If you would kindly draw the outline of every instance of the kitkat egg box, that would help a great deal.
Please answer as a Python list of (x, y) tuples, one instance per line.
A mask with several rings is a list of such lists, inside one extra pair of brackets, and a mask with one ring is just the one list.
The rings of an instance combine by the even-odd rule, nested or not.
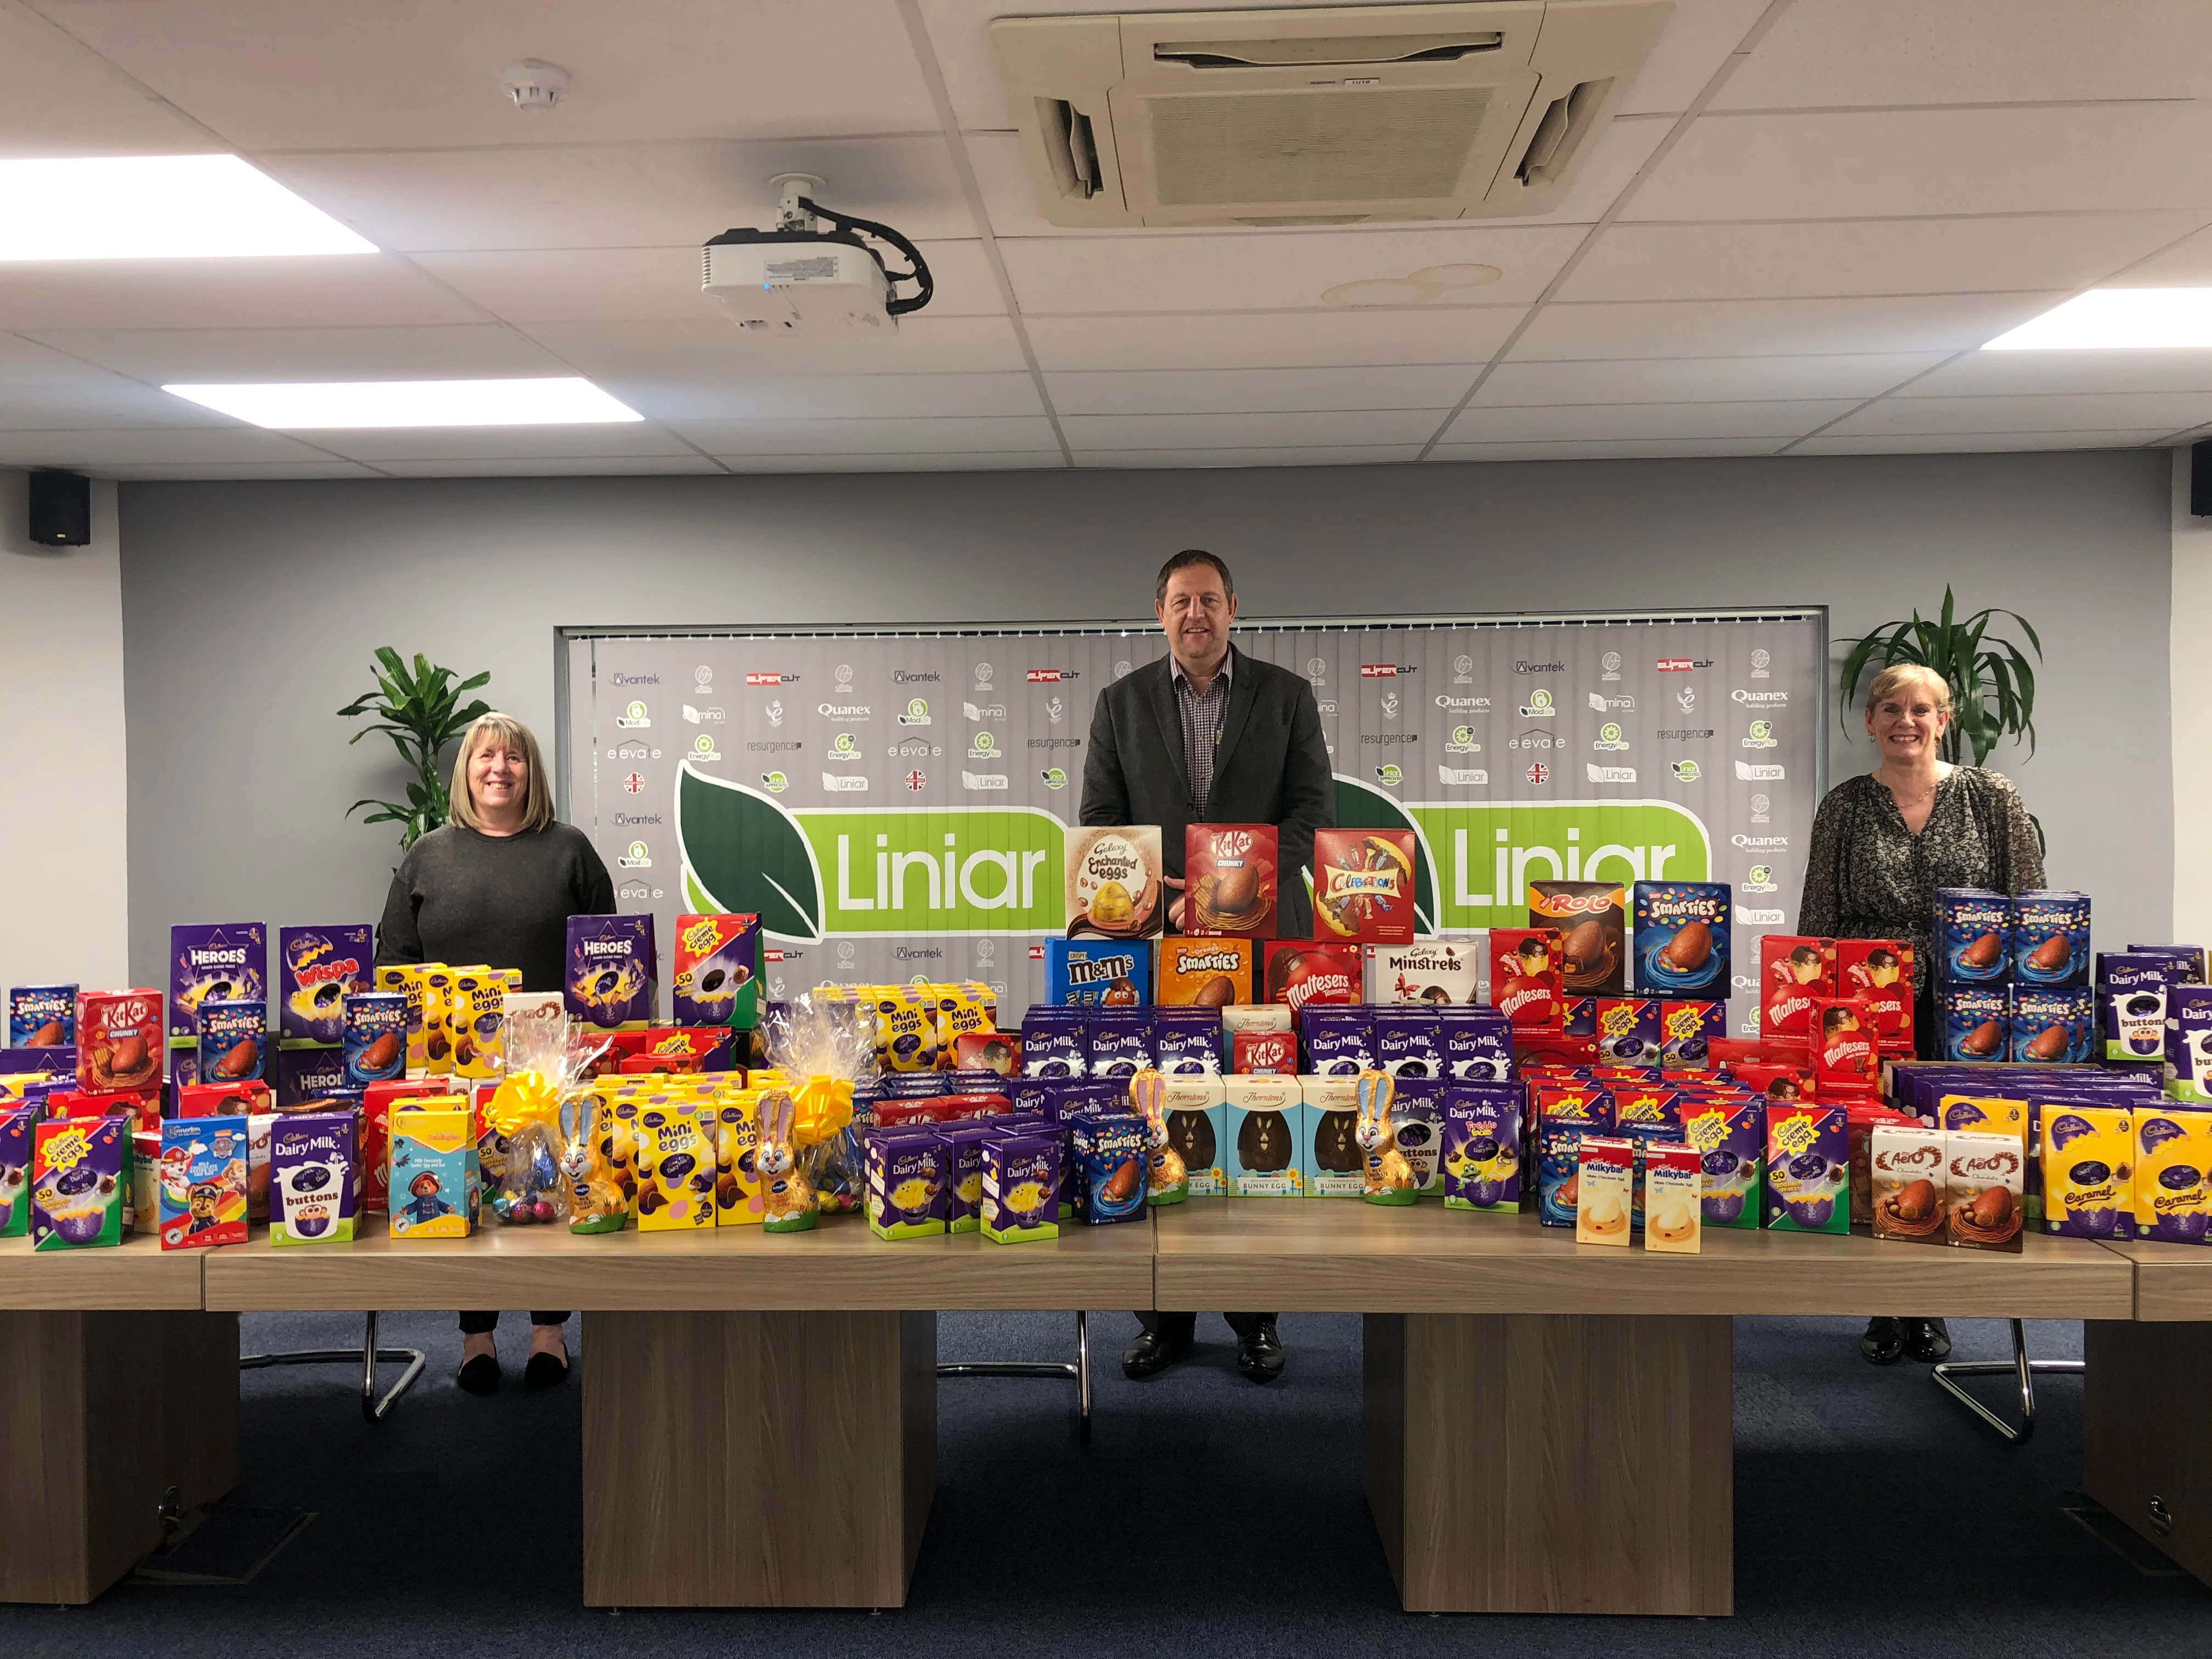
[(112, 992), (80, 992), (76, 1009), (78, 1089), (89, 1093), (136, 1092), (160, 1085), (163, 1051), (161, 993), (149, 988)]
[(1270, 823), (1194, 823), (1186, 827), (1182, 931), (1188, 935), (1233, 935), (1255, 939), (1273, 939), (1277, 933), (1278, 872), (1278, 830)]

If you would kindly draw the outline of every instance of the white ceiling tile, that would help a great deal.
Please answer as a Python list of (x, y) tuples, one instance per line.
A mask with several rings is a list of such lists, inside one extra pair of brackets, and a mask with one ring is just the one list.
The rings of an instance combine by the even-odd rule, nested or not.
[(57, 330), (42, 332), (40, 338), (62, 351), (151, 384), (520, 377), (569, 374), (568, 364), (507, 328), (492, 323), (448, 327), (261, 328)]
[(545, 248), (698, 246), (728, 228), (772, 224), (776, 205), (768, 181), (776, 173), (801, 170), (824, 178), (823, 204), (891, 226), (915, 240), (969, 238), (977, 234), (942, 137), (930, 137), (733, 143), (703, 141), (521, 148), (296, 154), (257, 158), (274, 176), (381, 247), (406, 252)]
[(1735, 301), (1554, 305), (1545, 307), (1512, 349), (1515, 360), (1929, 352), (1972, 349), (2052, 307), (2062, 294)]
[(720, 376), (680, 381), (634, 381), (619, 378), (607, 385), (608, 390), (652, 419), (677, 422), (789, 419), (1036, 416), (1043, 412), (1033, 380), (1026, 373), (976, 374), (852, 374), (744, 378)]
[(1457, 443), (1573, 441), (1785, 438), (1802, 435), (1852, 410), (1854, 403), (1840, 400), (1746, 401), (1697, 404), (1498, 408), (1470, 408), (1462, 412), (1444, 435), (1444, 441)]
[(649, 422), (599, 424), (457, 428), (323, 429), (302, 432), (296, 435), (336, 454), (379, 465), (386, 459), (415, 459), (656, 457), (691, 453), (690, 447), (672, 437), (664, 426)]
[(778, 339), (749, 335), (720, 317), (693, 322), (604, 322), (528, 325), (528, 335), (577, 371), (613, 388), (616, 385), (710, 385), (732, 377), (1018, 371), (1026, 368), (1012, 324), (1005, 318), (935, 318), (926, 313), (905, 319), (890, 338), (856, 338), (832, 336)]
[(1716, 99), (1715, 107), (1735, 108), (2202, 98), (2212, 70), (2212, 9), (2197, 0), (2100, 0), (2097, 4), (2022, 3), (2022, 0), (1949, 0), (1932, 7), (1922, 0), (1796, 0)]
[(69, 380), (49, 380), (35, 384), (8, 384), (0, 394), (0, 429), (26, 430), (82, 429), (100, 427), (209, 426), (231, 428), (237, 424), (234, 419), (121, 375), (78, 366), (76, 377)]
[(1616, 224), (1607, 230), (1558, 290), (1561, 301), (1600, 301), (1753, 298), (2071, 289), (2094, 283), (2194, 230), (2202, 217), (2192, 211), (1808, 222), (1678, 225)]
[(1030, 451), (1060, 453), (1049, 422), (1041, 415), (1026, 417), (971, 417), (671, 422), (670, 428), (691, 443), (732, 464), (746, 456), (915, 454)]
[(1383, 411), (1063, 416), (1061, 423), (1073, 449), (1255, 448), (1273, 447), (1332, 447), (1424, 443), (1433, 434), (1440, 417), (1435, 410)]
[(1054, 407), (1064, 416), (1401, 409), (1440, 410), (1453, 408), (1470, 384), (1474, 370), (1465, 365), (1439, 367), (1054, 373), (1046, 378)]
[(366, 465), (332, 459), (315, 462), (202, 463), (105, 464), (88, 468), (92, 477), (124, 481), (255, 481), (281, 479), (366, 478), (383, 476)]
[(2039, 433), (2139, 429), (2181, 430), (2212, 421), (2212, 392), (1972, 397), (1901, 397), (1882, 399), (1835, 426), (1837, 435)]
[(2202, 159), (2212, 148), (2212, 101), (2181, 102), (1705, 117), (1697, 122), (1631, 201), (1622, 216), (1631, 220), (1714, 221), (2212, 208), (2212, 173)]
[(76, 467), (111, 464), (159, 464), (171, 462), (226, 462), (240, 464), (328, 460), (327, 453), (281, 434), (237, 423), (225, 427), (113, 428), (0, 433), (0, 465)]
[(730, 471), (741, 473), (878, 473), (925, 471), (995, 471), (1057, 469), (1066, 464), (1057, 448), (1048, 451), (951, 453), (761, 455), (719, 458)]
[(1490, 462), (1509, 460), (1540, 460), (1755, 456), (1772, 454), (1787, 441), (1780, 438), (1741, 439), (1587, 440), (1440, 445), (1430, 453), (1430, 461)]
[(71, 329), (260, 327), (462, 323), (484, 320), (479, 309), (395, 258), (368, 256), (0, 264), (0, 327), (25, 331)]
[(1474, 407), (1659, 404), (1778, 398), (1863, 398), (1876, 396), (1943, 361), (1942, 354), (1868, 354), (1863, 356), (1665, 359), (1609, 362), (1515, 362), (1498, 364), (1474, 399)]
[(1600, 135), (1559, 207), (1546, 214), (1479, 222), (1504, 225), (1568, 223), (1591, 224), (1601, 219), (1626, 190), (1675, 123), (1668, 115), (1616, 118)]
[(1418, 460), (1421, 447), (1417, 444), (1395, 445), (1237, 448), (1087, 449), (1075, 451), (1075, 464), (1079, 468), (1132, 470), (1221, 468), (1293, 467), (1334, 465), (1407, 464)]
[(14, 157), (202, 153), (213, 148), (206, 134), (144, 93), (70, 35), (21, 6), (0, 4), (0, 154)]
[[(73, 0), (49, 9), (74, 35), (246, 149), (562, 143), (641, 138), (814, 136), (934, 130), (934, 111), (891, 0), (627, 0), (615, 7), (593, 0), (381, 0), (371, 6), (344, 0)], [(501, 71), (524, 57), (552, 60), (574, 72), (568, 95), (552, 111), (518, 112), (500, 89)]]
[(2113, 276), (2109, 286), (2212, 286), (2212, 228), (2202, 230), (2169, 249)]
[(379, 459), (374, 465), (380, 472), (398, 477), (475, 477), (646, 476), (725, 473), (726, 469), (703, 456), (687, 453), (678, 455), (627, 457), (449, 458), (433, 460)]
[(1325, 232), (1217, 234), (1202, 237), (1126, 236), (1006, 240), (1000, 244), (1022, 310), (1035, 314), (1241, 312), (1322, 306), (1324, 291), (1354, 279), (1404, 279), (1416, 271), (1444, 265), (1486, 264), (1503, 273), (1486, 284), (1449, 289), (1435, 304), (1523, 305), (1539, 295), (1585, 234), (1578, 226), (1500, 228), (1455, 225), (1447, 228), (1358, 228)]
[(1984, 395), (2090, 392), (2212, 392), (2212, 349), (2117, 349), (2113, 350), (1978, 351), (1960, 356), (1909, 388), (1913, 396)]
[(2166, 436), (2163, 428), (2112, 432), (1850, 435), (1822, 434), (1788, 450), (1791, 455), (1845, 455), (1849, 454), (2057, 452), (2082, 449), (2138, 447)]
[(1018, 6), (1010, 6), (1003, 0), (920, 0), (920, 9), (959, 125), (963, 130), (1012, 130), (1016, 123), (988, 38), (991, 21), (1012, 11), (1023, 15), (1095, 13), (1106, 9), (1093, 0), (1023, 0)]
[(1676, 9), (1647, 62), (1631, 85), (1621, 106), (1625, 113), (1654, 112), (1679, 113), (1687, 109), (1765, 10), (1771, 0), (1677, 0)]
[[(495, 316), (515, 322), (714, 321), (732, 327), (720, 305), (701, 289), (702, 256), (698, 246), (669, 247), (430, 253), (416, 256), (420, 266)], [(968, 240), (921, 244), (936, 289), (927, 309), (931, 318), (1002, 315), (1004, 307), (979, 241)]]
[(1046, 371), (1063, 370), (1212, 369), (1373, 365), (1480, 364), (1489, 361), (1527, 312), (1520, 307), (1454, 307), (1416, 310), (1335, 310), (1322, 312), (1137, 317), (1029, 318), (1025, 321), (1033, 347)]

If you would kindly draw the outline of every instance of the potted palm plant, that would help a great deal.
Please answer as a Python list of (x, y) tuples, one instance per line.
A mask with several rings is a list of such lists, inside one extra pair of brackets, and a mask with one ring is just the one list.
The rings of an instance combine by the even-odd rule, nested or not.
[(1940, 673), (1950, 689), (1954, 717), (1940, 744), (1942, 760), (1981, 766), (2000, 740), (2024, 738), (2034, 753), (2035, 670), (2016, 643), (1988, 632), (1993, 619), (2002, 615), (2019, 626), (2039, 663), (2043, 654), (2034, 627), (2014, 611), (1988, 608), (1959, 617), (1952, 590), (1947, 586), (1938, 616), (1886, 623), (1850, 644), (1840, 673), (1841, 716), (1847, 730), (1862, 682), (1894, 665), (1916, 663)]
[(448, 818), (449, 799), (441, 763), (442, 753), (479, 716), (489, 711), (489, 705), (479, 697), (463, 703), (464, 696), (489, 684), (489, 671), (457, 682), (455, 671), (432, 664), (418, 652), (410, 665), (391, 647), (375, 649), (374, 688), (337, 712), (341, 718), (375, 717), (372, 723), (355, 732), (349, 744), (380, 732), (385, 733), (416, 777), (407, 785), (405, 803), (365, 798), (349, 809), (349, 817), (365, 807), (377, 808), (364, 817), (364, 823), (396, 823), (401, 826), (403, 851)]

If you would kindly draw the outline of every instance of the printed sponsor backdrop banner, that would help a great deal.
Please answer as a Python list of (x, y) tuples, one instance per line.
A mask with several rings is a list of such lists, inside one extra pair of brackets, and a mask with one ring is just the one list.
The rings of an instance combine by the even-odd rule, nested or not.
[[(787, 996), (817, 983), (975, 978), (994, 984), (1010, 1011), (1032, 1001), (1042, 982), (1040, 939), (1063, 931), (1062, 833), (1078, 821), (1089, 719), (1099, 689), (1164, 652), (1158, 629), (1135, 624), (1077, 629), (794, 634), (563, 632), (562, 788), (565, 815), (591, 835), (615, 878), (620, 908), (657, 915), (664, 982), (673, 916), (690, 909), (759, 910), (770, 936), (769, 994)], [(1339, 823), (1413, 826), (1425, 851), (1419, 906), (1427, 932), (1450, 937), (1526, 921), (1526, 882), (1547, 878), (1726, 880), (1735, 890), (1736, 1000), (1732, 1025), (1755, 1019), (1756, 936), (1791, 924), (1813, 812), (1824, 782), (1826, 611), (1681, 617), (1484, 618), (1239, 625), (1239, 648), (1297, 672), (1314, 687), (1339, 781)]]

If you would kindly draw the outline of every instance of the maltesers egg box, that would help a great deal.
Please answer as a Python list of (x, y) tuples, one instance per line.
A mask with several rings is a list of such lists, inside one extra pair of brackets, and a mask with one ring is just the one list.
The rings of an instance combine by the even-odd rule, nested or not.
[(1361, 946), (1344, 942), (1279, 940), (1266, 945), (1264, 964), (1265, 1001), (1284, 1004), (1295, 1012), (1314, 1004), (1358, 1004), (1360, 1000), (1364, 974)]

